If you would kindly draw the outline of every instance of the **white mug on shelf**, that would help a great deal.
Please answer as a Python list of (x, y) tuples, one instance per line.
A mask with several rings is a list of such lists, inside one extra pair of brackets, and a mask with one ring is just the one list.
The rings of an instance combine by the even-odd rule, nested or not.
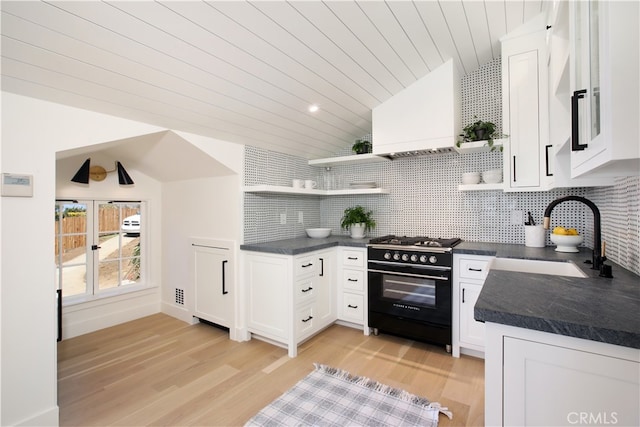
[(304, 184), (305, 184), (303, 180), (301, 179), (293, 179), (292, 182), (292, 187), (295, 188), (299, 189), (303, 188)]
[(309, 179), (308, 179), (304, 181), (304, 187), (307, 189), (313, 189), (317, 187), (317, 182), (313, 180)]

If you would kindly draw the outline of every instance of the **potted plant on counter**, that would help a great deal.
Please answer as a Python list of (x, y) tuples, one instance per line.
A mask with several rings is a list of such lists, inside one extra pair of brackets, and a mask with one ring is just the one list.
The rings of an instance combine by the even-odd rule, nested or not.
[(353, 145), (352, 146), (352, 151), (357, 154), (362, 154), (371, 153), (372, 151), (372, 145), (370, 141), (362, 139), (357, 139)]
[(376, 227), (376, 223), (372, 216), (372, 211), (368, 211), (363, 207), (359, 205), (345, 209), (341, 222), (341, 229), (348, 229), (352, 238), (365, 238), (365, 232), (371, 230)]
[(496, 132), (496, 127), (494, 123), (487, 121), (480, 120), (475, 116), (476, 121), (464, 127), (463, 132), (459, 135), (460, 139), (456, 143), (456, 147), (461, 148), (465, 143), (481, 141), (486, 141), (485, 144), (491, 151), (498, 149), (502, 152), (502, 145), (498, 146), (494, 145), (494, 139), (506, 137), (507, 136)]

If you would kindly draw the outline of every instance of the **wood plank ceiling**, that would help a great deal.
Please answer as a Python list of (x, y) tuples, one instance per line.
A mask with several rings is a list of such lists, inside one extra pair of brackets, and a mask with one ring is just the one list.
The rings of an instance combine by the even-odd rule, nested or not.
[[(328, 157), (351, 145), (354, 140), (371, 132), (371, 109), (453, 57), (463, 76), (500, 55), (499, 38), (542, 11), (544, 0), (424, 1), (157, 1), (2, 1), (1, 90), (162, 126), (309, 158)], [(320, 106), (314, 115), (307, 110), (311, 103)]]

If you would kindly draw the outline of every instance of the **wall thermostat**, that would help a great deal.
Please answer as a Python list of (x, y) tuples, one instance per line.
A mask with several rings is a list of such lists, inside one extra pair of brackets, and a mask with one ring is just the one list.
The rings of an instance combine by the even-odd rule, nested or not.
[(1, 194), (3, 197), (7, 196), (20, 197), (33, 197), (33, 176), (29, 175), (8, 173), (2, 173), (1, 190)]

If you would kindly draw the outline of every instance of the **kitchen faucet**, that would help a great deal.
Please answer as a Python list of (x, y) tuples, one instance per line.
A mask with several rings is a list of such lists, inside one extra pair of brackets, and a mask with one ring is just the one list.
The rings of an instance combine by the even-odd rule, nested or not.
[[(577, 196), (567, 196), (554, 200), (549, 204), (544, 213), (544, 221), (543, 225), (545, 229), (549, 229), (550, 225), (550, 215), (555, 206), (563, 202), (572, 200), (581, 202), (588, 206), (592, 210), (594, 219), (594, 245), (592, 253), (592, 269), (599, 270), (603, 270), (603, 265), (606, 258), (603, 252), (601, 238), (601, 222), (599, 209), (597, 207), (593, 202), (583, 197)], [(607, 276), (610, 276), (610, 269), (607, 269)]]

